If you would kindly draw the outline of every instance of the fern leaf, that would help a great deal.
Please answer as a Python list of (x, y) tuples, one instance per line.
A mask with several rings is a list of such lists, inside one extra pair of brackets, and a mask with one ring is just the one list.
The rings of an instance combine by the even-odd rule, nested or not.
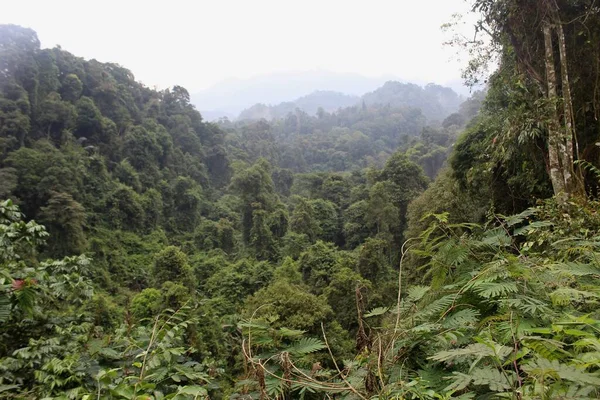
[(455, 240), (449, 240), (442, 245), (434, 256), (435, 260), (440, 263), (446, 265), (458, 266), (468, 258), (469, 254), (469, 249), (465, 246), (456, 242)]
[(446, 311), (454, 302), (457, 298), (457, 294), (451, 294), (442, 297), (436, 300), (429, 304), (423, 309), (419, 315), (419, 317), (424, 318), (428, 318), (434, 316), (439, 316), (441, 313)]
[(467, 388), (472, 381), (472, 377), (466, 374), (457, 372), (453, 372), (452, 377), (445, 378), (453, 381), (452, 383), (443, 389), (446, 392), (452, 392), (461, 391)]
[(444, 328), (465, 328), (474, 325), (478, 322), (479, 313), (477, 310), (469, 309), (465, 309), (451, 314), (444, 319), (443, 324)]
[(482, 243), (489, 246), (496, 247), (506, 247), (512, 245), (512, 240), (503, 228), (497, 228), (491, 230), (487, 232), (486, 236), (483, 238)]
[(454, 392), (464, 390), (471, 384), (479, 386), (488, 386), (491, 391), (498, 392), (502, 392), (511, 389), (511, 384), (505, 373), (500, 372), (496, 369), (488, 367), (484, 367), (474, 370), (471, 374), (466, 374), (458, 372), (453, 372), (453, 376), (450, 378), (454, 381), (443, 390)]
[(373, 309), (367, 313), (362, 316), (366, 318), (377, 316), (378, 316), (382, 315), (389, 311), (389, 308), (387, 307), (378, 307)]
[(548, 227), (553, 225), (555, 224), (549, 221), (535, 221), (525, 226), (515, 229), (513, 233), (515, 236), (522, 235), (526, 235), (540, 228)]
[(297, 356), (301, 356), (318, 351), (326, 347), (325, 346), (324, 343), (318, 339), (314, 338), (302, 338), (291, 346), (291, 347), (286, 350), (290, 353)]
[(506, 371), (503, 373), (496, 369), (487, 367), (482, 367), (472, 371), (473, 383), (475, 385), (487, 385), (491, 391), (500, 392), (508, 390), (511, 388), (511, 383), (508, 378)]
[(565, 287), (561, 287), (550, 294), (550, 297), (554, 305), (564, 306), (570, 304), (574, 301), (586, 301), (590, 299), (595, 299), (600, 298), (599, 294), (587, 291), (578, 290), (573, 288)]
[(509, 347), (497, 344), (475, 343), (463, 348), (439, 352), (428, 358), (437, 361), (444, 361), (467, 362), (474, 358), (489, 357), (495, 357), (501, 359), (503, 359), (511, 353), (512, 349)]
[(504, 219), (506, 223), (509, 227), (516, 225), (523, 222), (524, 221), (529, 217), (536, 214), (538, 210), (534, 208), (530, 208), (525, 210), (519, 214), (506, 217)]
[(510, 307), (511, 308), (519, 310), (531, 316), (540, 317), (538, 316), (543, 316), (547, 317), (552, 315), (552, 311), (545, 302), (541, 300), (533, 298), (528, 296), (520, 295), (514, 295), (509, 298), (501, 299), (496, 300), (502, 305)]
[(0, 383), (0, 393), (2, 392), (11, 390), (16, 389), (20, 387), (19, 385), (1, 385)]
[(561, 358), (564, 356), (569, 356), (570, 354), (563, 349), (564, 345), (562, 342), (537, 336), (529, 336), (522, 338), (522, 343), (528, 348), (534, 351), (543, 357), (543, 358), (553, 360)]
[(475, 343), (468, 346), (464, 348), (455, 349), (444, 351), (439, 352), (432, 356), (427, 358), (439, 362), (453, 361), (458, 362), (464, 362), (468, 361), (472, 358), (490, 356), (494, 356), (494, 353), (492, 349), (484, 344), (479, 343)]
[(410, 287), (408, 290), (408, 300), (412, 302), (416, 302), (422, 299), (425, 294), (430, 290), (430, 286), (424, 286), (417, 285)]
[(552, 265), (551, 266), (550, 272), (556, 274), (569, 277), (572, 276), (579, 276), (600, 275), (600, 268), (597, 267), (591, 264), (585, 264), (573, 262), (565, 262), (561, 263), (557, 263)]
[(530, 375), (540, 378), (551, 377), (557, 380), (562, 379), (581, 384), (600, 386), (600, 378), (598, 375), (589, 373), (579, 369), (573, 366), (560, 363), (558, 360), (550, 360), (543, 358), (541, 358), (530, 362), (521, 368)]
[(510, 293), (514, 293), (518, 291), (517, 285), (513, 282), (483, 282), (475, 284), (472, 288), (478, 295), (486, 299), (497, 298), (506, 295)]

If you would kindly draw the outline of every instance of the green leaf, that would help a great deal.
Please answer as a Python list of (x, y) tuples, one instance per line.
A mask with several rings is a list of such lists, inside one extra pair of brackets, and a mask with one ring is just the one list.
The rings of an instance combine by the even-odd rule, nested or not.
[(457, 372), (453, 372), (453, 376), (450, 378), (453, 382), (443, 390), (454, 392), (464, 390), (471, 384), (478, 386), (488, 386), (491, 391), (498, 392), (503, 392), (509, 390), (511, 387), (511, 383), (508, 379), (505, 374), (494, 368), (487, 367), (483, 367), (476, 369), (469, 374)]
[(535, 208), (529, 208), (519, 214), (506, 217), (504, 219), (506, 223), (509, 227), (520, 223), (524, 221), (529, 217), (536, 214), (539, 211)]
[(326, 348), (323, 342), (317, 339), (313, 338), (302, 338), (297, 342), (292, 345), (292, 347), (288, 348), (287, 351), (292, 354), (300, 356), (314, 352)]
[(179, 394), (183, 394), (195, 396), (207, 396), (208, 394), (207, 390), (204, 387), (196, 385), (188, 385), (190, 386), (186, 386), (180, 387), (177, 393)]
[(427, 358), (436, 361), (448, 361), (453, 360), (457, 362), (466, 361), (473, 358), (490, 356), (488, 357), (496, 357), (503, 359), (513, 350), (509, 347), (500, 345), (492, 346), (481, 343), (474, 343), (462, 348), (439, 352)]
[(373, 309), (367, 313), (363, 315), (366, 318), (382, 315), (389, 311), (389, 308), (387, 307), (378, 307)]
[(442, 325), (446, 328), (466, 328), (470, 326), (474, 325), (478, 322), (479, 318), (479, 313), (477, 310), (469, 309), (465, 309), (448, 315), (444, 320)]
[(17, 385), (0, 385), (0, 392), (3, 392), (19, 388), (21, 386)]
[(554, 305), (564, 306), (568, 305), (572, 302), (579, 301), (587, 301), (585, 300), (600, 298), (600, 295), (597, 293), (586, 291), (576, 289), (567, 287), (562, 287), (549, 294)]
[(426, 306), (422, 310), (417, 316), (424, 319), (429, 318), (434, 316), (439, 317), (441, 313), (447, 311), (450, 306), (454, 303), (458, 296), (455, 294), (451, 294), (442, 297), (432, 302)]
[(540, 358), (530, 362), (522, 367), (523, 370), (529, 374), (541, 379), (551, 377), (557, 380), (562, 379), (581, 384), (600, 386), (600, 377), (596, 374), (592, 374), (584, 371), (573, 366), (560, 363), (558, 360), (549, 360), (544, 358)]
[(425, 286), (415, 285), (417, 286), (413, 286), (408, 289), (408, 300), (412, 302), (416, 302), (422, 299), (425, 294), (430, 290), (430, 286)]
[(517, 285), (513, 282), (484, 282), (473, 285), (473, 290), (480, 296), (487, 299), (494, 298), (506, 295), (510, 293), (514, 293), (518, 291)]

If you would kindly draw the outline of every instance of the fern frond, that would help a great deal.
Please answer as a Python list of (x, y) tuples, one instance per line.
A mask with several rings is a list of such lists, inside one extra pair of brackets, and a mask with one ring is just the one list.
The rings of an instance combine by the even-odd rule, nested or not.
[(580, 384), (600, 386), (600, 377), (596, 374), (589, 373), (574, 366), (568, 365), (561, 363), (557, 360), (550, 360), (543, 358), (539, 358), (539, 359), (531, 361), (522, 367), (525, 372), (539, 379), (550, 377), (556, 380), (566, 380)]
[(407, 300), (413, 302), (413, 303), (418, 301), (422, 299), (425, 294), (430, 290), (430, 287), (428, 286), (414, 285), (416, 286), (411, 286), (408, 290), (408, 295)]
[(447, 311), (450, 306), (457, 300), (458, 294), (451, 294), (442, 297), (425, 306), (418, 316), (422, 319), (431, 318), (429, 317), (437, 316), (439, 317), (443, 312)]
[(367, 313), (362, 316), (366, 318), (377, 316), (378, 316), (382, 315), (389, 311), (389, 308), (387, 307), (378, 307), (371, 310)]
[(476, 282), (472, 287), (472, 289), (475, 293), (484, 298), (487, 299), (495, 298), (507, 295), (511, 293), (516, 293), (518, 290), (516, 283), (512, 282)]
[(325, 344), (321, 341), (319, 339), (306, 337), (308, 338), (303, 338), (294, 343), (292, 346), (285, 350), (292, 354), (297, 356), (301, 356), (318, 351), (325, 348)]
[(534, 221), (529, 224), (514, 230), (513, 235), (518, 236), (524, 236), (529, 234), (541, 228), (549, 227), (554, 225), (555, 224), (549, 221)]
[(525, 221), (531, 216), (535, 215), (538, 211), (536, 208), (529, 208), (516, 215), (509, 216), (504, 218), (506, 225), (510, 227), (521, 223)]
[(587, 301), (591, 299), (596, 299), (600, 298), (600, 294), (592, 292), (579, 290), (577, 289), (566, 287), (561, 287), (553, 292), (549, 295), (554, 305), (564, 306), (573, 303), (571, 302)]
[(439, 352), (427, 359), (442, 362), (448, 361), (463, 362), (467, 362), (474, 358), (485, 357), (497, 357), (504, 359), (512, 350), (511, 348), (500, 345), (493, 347), (483, 343), (475, 343), (462, 348)]
[(487, 231), (485, 236), (481, 242), (485, 245), (493, 247), (507, 247), (512, 244), (512, 240), (510, 236), (506, 232), (503, 228), (500, 227)]
[(537, 336), (527, 336), (521, 339), (525, 347), (529, 348), (537, 353), (546, 359), (553, 360), (559, 359), (565, 357), (571, 355), (563, 349), (564, 345), (562, 342)]
[(451, 314), (444, 319), (443, 324), (444, 328), (465, 328), (474, 325), (478, 323), (478, 318), (480, 314), (477, 310), (471, 309), (465, 309)]
[(533, 317), (538, 317), (542, 316), (548, 318), (552, 316), (553, 312), (547, 303), (539, 299), (524, 295), (516, 294), (508, 298), (495, 300), (502, 305), (522, 312)]
[(560, 263), (552, 264), (550, 270), (551, 273), (556, 274), (567, 277), (587, 276), (592, 275), (600, 275), (600, 269), (596, 266), (591, 264), (587, 264), (572, 262), (562, 262)]
[(439, 263), (446, 265), (457, 266), (466, 260), (469, 256), (469, 249), (465, 246), (455, 240), (448, 240), (447, 242), (443, 243), (433, 257), (433, 261)]
[(508, 261), (506, 258), (500, 258), (490, 262), (486, 264), (484, 269), (472, 272), (471, 274), (475, 279), (473, 283), (482, 282), (491, 282), (495, 281), (499, 279), (508, 278), (510, 274), (507, 267)]
[(466, 374), (458, 372), (453, 372), (453, 376), (450, 378), (454, 381), (443, 390), (453, 392), (462, 390), (466, 388), (471, 384), (478, 386), (488, 386), (491, 391), (496, 392), (501, 392), (509, 390), (512, 386), (506, 374), (501, 372), (496, 369), (488, 367), (484, 367), (473, 370), (471, 374)]

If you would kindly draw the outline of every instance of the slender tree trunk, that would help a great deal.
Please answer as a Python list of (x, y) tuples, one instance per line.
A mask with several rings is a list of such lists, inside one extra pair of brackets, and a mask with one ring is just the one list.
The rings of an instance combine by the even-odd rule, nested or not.
[[(574, 159), (574, 155), (579, 153), (578, 147), (575, 154), (573, 146), (577, 147), (577, 138), (575, 130), (573, 106), (570, 87), (564, 31), (561, 23), (559, 23), (556, 28), (558, 38), (561, 74), (561, 84), (563, 100), (564, 114), (564, 122), (565, 130), (563, 135), (566, 146), (566, 151), (563, 157), (563, 163), (565, 171), (565, 183), (569, 193), (583, 195), (585, 192), (583, 186), (583, 181), (580, 176), (575, 170)], [(566, 168), (570, 169), (567, 172)]]
[(552, 35), (552, 27), (547, 21), (543, 27), (545, 54), (546, 82), (547, 82), (547, 96), (550, 103), (551, 112), (550, 119), (548, 126), (548, 148), (550, 176), (554, 192), (560, 202), (564, 202), (568, 196), (567, 189), (560, 160), (560, 154), (566, 151), (564, 143), (561, 137), (560, 125), (556, 107), (557, 102), (556, 77), (554, 62)]

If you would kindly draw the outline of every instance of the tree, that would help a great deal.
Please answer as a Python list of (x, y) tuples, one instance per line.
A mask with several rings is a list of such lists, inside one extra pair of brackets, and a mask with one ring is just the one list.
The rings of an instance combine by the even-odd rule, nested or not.
[(83, 89), (83, 85), (80, 79), (76, 74), (71, 73), (66, 75), (62, 83), (60, 91), (61, 92), (61, 96), (64, 100), (69, 102), (74, 103), (79, 99), (82, 93)]
[(277, 319), (276, 327), (284, 327), (288, 328), (306, 330), (316, 333), (320, 330), (320, 322), (324, 321), (332, 316), (332, 310), (323, 299), (307, 292), (303, 287), (294, 285), (284, 281), (277, 281), (253, 294), (253, 296), (249, 297), (244, 307), (248, 312), (248, 317), (254, 314), (254, 318)]
[(400, 224), (400, 214), (396, 205), (392, 202), (391, 191), (393, 190), (389, 181), (376, 182), (369, 190), (369, 199), (367, 207), (367, 212), (366, 216), (368, 220), (375, 224), (377, 234), (388, 234), (395, 230)]
[(197, 284), (191, 266), (189, 265), (187, 256), (177, 246), (168, 246), (155, 256), (153, 271), (153, 280), (156, 287), (161, 287), (164, 283), (168, 281), (176, 283), (180, 283), (186, 287), (190, 291), (196, 290)]
[(340, 264), (341, 258), (333, 245), (329, 243), (325, 243), (321, 241), (318, 241), (303, 252), (298, 260), (298, 264), (301, 272), (304, 283), (308, 285), (313, 293), (320, 294), (323, 292), (324, 288), (328, 286), (334, 274), (341, 266)]
[(318, 225), (318, 238), (326, 242), (331, 242), (339, 245), (343, 243), (341, 221), (338, 208), (333, 202), (322, 199), (315, 199), (310, 201), (310, 203), (314, 212), (314, 217)]
[(62, 137), (63, 131), (71, 129), (75, 125), (76, 113), (75, 107), (71, 104), (62, 100), (59, 94), (55, 92), (51, 92), (39, 106), (38, 117), (37, 119), (44, 135), (58, 145), (60, 145)]
[(379, 282), (383, 282), (391, 277), (389, 263), (389, 259), (386, 255), (386, 252), (389, 248), (389, 243), (381, 239), (369, 238), (361, 245), (358, 259), (357, 268), (358, 271), (362, 277), (369, 280), (374, 283)]
[(84, 137), (89, 140), (94, 141), (91, 143), (99, 143), (102, 133), (102, 114), (95, 104), (93, 99), (88, 97), (82, 97), (76, 102), (77, 113), (77, 117), (75, 129), (75, 133), (76, 137), (80, 138)]
[(306, 235), (312, 243), (320, 233), (320, 228), (315, 218), (315, 211), (310, 202), (306, 199), (302, 198), (298, 198), (294, 210), (290, 219), (290, 226), (291, 230), (297, 233)]
[[(525, 5), (518, 1), (496, 2), (488, 0), (477, 0), (474, 7), (482, 16), (478, 24), (479, 30), (489, 33), (494, 49), (499, 49), (504, 65), (510, 66), (512, 61), (518, 67), (514, 74), (515, 78), (524, 77), (522, 84), (533, 94), (534, 113), (543, 120), (546, 136), (547, 168), (554, 192), (564, 203), (569, 197), (584, 194), (584, 182), (573, 161), (584, 155), (581, 151), (591, 138), (580, 130), (586, 123), (587, 117), (577, 105), (587, 101), (595, 95), (584, 85), (573, 86), (573, 82), (586, 80), (587, 72), (576, 66), (586, 62), (595, 62), (599, 57), (587, 49), (590, 40), (598, 36), (600, 30), (593, 2), (551, 1), (542, 0), (530, 2)], [(479, 63), (471, 62), (471, 71), (477, 71)], [(517, 126), (524, 118), (513, 118)]]
[(117, 184), (113, 192), (109, 195), (107, 200), (108, 214), (112, 226), (118, 229), (123, 229), (136, 230), (141, 228), (145, 218), (140, 196), (132, 189), (128, 186), (121, 184)]
[(84, 207), (76, 201), (68, 193), (64, 193), (51, 191), (47, 205), (40, 209), (40, 218), (47, 226), (51, 235), (49, 242), (51, 253), (62, 257), (70, 253), (81, 254), (86, 246), (86, 239), (83, 228), (85, 223), (86, 215)]
[(250, 239), (249, 243), (252, 248), (253, 252), (257, 259), (262, 260), (274, 260), (278, 258), (278, 250), (272, 233), (267, 223), (267, 213), (263, 210), (258, 209), (254, 210), (252, 219), (253, 223), (250, 233)]
[[(377, 179), (379, 182), (386, 181), (388, 182), (387, 186), (391, 202), (397, 209), (400, 217), (400, 222), (399, 227), (400, 233), (405, 227), (406, 221), (405, 217), (408, 205), (416, 197), (425, 190), (428, 184), (428, 180), (420, 167), (408, 159), (406, 155), (400, 152), (396, 152), (387, 162), (381, 173)], [(372, 200), (375, 201), (379, 194)], [(377, 192), (382, 192), (378, 188)]]
[(273, 211), (278, 200), (271, 176), (271, 166), (266, 159), (261, 159), (249, 168), (237, 170), (232, 179), (231, 188), (238, 193), (242, 202), (242, 231), (244, 241), (247, 245), (250, 241), (251, 231), (254, 225), (253, 219), (255, 210), (263, 210), (267, 212)]

